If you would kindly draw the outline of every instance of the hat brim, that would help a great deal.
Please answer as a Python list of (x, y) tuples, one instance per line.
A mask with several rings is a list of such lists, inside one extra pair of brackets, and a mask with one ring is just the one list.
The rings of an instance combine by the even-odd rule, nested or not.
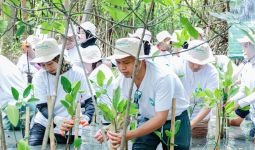
[(35, 57), (32, 61), (31, 59), (31, 63), (43, 63), (48, 62), (52, 60), (57, 56), (61, 54), (59, 53), (55, 53), (47, 56), (44, 56), (36, 58)]
[(114, 54), (114, 55), (107, 57), (105, 58), (109, 60), (122, 59), (133, 55), (123, 54)]
[(95, 63), (102, 59), (102, 58), (98, 59), (91, 59), (89, 60), (83, 59), (84, 64), (85, 63)]
[[(136, 38), (140, 38), (138, 39), (142, 38), (138, 35), (134, 33), (135, 34), (128, 33), (129, 37)], [(149, 37), (151, 36), (145, 35), (144, 34), (143, 41), (148, 41), (150, 43), (151, 38)]]
[(252, 41), (247, 37), (245, 35), (245, 37), (237, 39), (238, 42), (241, 43), (247, 43)]
[(181, 56), (182, 59), (189, 61), (196, 64), (202, 65), (206, 65), (207, 64), (215, 61), (215, 59), (212, 54), (209, 58), (208, 58), (204, 60), (201, 60), (193, 58), (189, 55), (184, 53), (182, 53)]

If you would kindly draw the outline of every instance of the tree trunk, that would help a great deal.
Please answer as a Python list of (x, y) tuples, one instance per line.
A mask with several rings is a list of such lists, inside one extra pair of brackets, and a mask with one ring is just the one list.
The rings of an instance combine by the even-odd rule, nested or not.
[(83, 14), (82, 22), (88, 21), (89, 19), (89, 14), (87, 13), (91, 13), (93, 9), (93, 4), (94, 0), (87, 0), (86, 3), (84, 11), (84, 16)]

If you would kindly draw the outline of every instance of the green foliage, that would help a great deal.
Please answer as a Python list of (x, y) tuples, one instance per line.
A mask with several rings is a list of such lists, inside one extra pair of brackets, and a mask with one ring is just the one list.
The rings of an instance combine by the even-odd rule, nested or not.
[(131, 16), (129, 15), (128, 17), (128, 12), (127, 12), (122, 9), (117, 8), (109, 6), (103, 5), (105, 6), (101, 6), (105, 9), (104, 10), (108, 12), (109, 14), (115, 21), (128, 20), (128, 18)]
[(18, 101), (19, 99), (19, 93), (16, 88), (12, 87), (11, 88), (12, 94), (14, 99)]
[(61, 76), (61, 84), (63, 88), (66, 93), (70, 93), (72, 89), (72, 87), (71, 83), (65, 76)]
[(192, 25), (188, 20), (187, 18), (181, 16), (180, 19), (180, 21), (181, 23), (191, 36), (195, 38), (196, 39), (197, 39), (199, 34), (198, 33), (198, 32)]
[(76, 138), (74, 141), (74, 148), (79, 148), (81, 146), (82, 142), (81, 138)]
[(8, 104), (8, 106), (7, 106), (5, 111), (6, 111), (7, 116), (11, 124), (15, 127), (18, 125), (19, 119), (19, 111), (15, 105), (12, 105)]
[(3, 2), (2, 5), (2, 10), (5, 15), (9, 17), (13, 16), (12, 15), (12, 11), (10, 7), (5, 3), (7, 2)]
[(120, 98), (120, 87), (118, 87), (118, 88), (114, 90), (114, 94), (112, 100), (114, 109), (117, 110), (118, 110), (118, 106)]
[(72, 118), (75, 114), (77, 112), (75, 112), (77, 104), (76, 99), (78, 93), (80, 89), (81, 83), (81, 81), (75, 82), (72, 86), (71, 82), (66, 78), (67, 77), (61, 76), (61, 84), (65, 92), (66, 92), (65, 99), (60, 101), (61, 103), (66, 109), (68, 113), (71, 117)]
[(96, 78), (97, 76), (97, 84), (100, 86), (98, 87), (102, 87), (104, 83), (105, 77), (104, 73), (100, 70), (101, 71), (98, 71)]
[(0, 19), (0, 34), (5, 33), (3, 32), (7, 29), (8, 23), (7, 21)]
[(21, 139), (22, 140), (19, 140), (17, 147), (18, 150), (30, 150), (30, 146), (29, 145), (25, 140)]
[(33, 87), (32, 88), (32, 84), (29, 84), (26, 88), (23, 93), (23, 98), (27, 98), (29, 95)]
[(232, 101), (226, 105), (225, 108), (226, 113), (228, 114), (232, 112), (234, 107), (234, 101)]

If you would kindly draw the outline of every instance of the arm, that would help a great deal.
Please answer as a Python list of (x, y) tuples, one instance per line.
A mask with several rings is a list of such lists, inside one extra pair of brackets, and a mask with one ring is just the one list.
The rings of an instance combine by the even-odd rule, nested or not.
[(244, 107), (249, 105), (255, 102), (255, 93), (253, 93), (248, 96), (238, 101), (238, 104), (241, 106), (239, 107)]
[(191, 122), (191, 128), (192, 128), (198, 123), (204, 119), (209, 113), (211, 109), (209, 108), (202, 108), (202, 109), (199, 113)]

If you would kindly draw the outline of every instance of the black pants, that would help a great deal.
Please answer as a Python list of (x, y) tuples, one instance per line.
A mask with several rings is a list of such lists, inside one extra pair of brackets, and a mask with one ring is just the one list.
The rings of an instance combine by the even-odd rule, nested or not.
[[(32, 146), (42, 145), (44, 135), (45, 131), (46, 128), (40, 124), (39, 123), (35, 123), (30, 131), (29, 144)], [(67, 136), (65, 136), (65, 137), (59, 134), (54, 134), (55, 138), (55, 141), (59, 144), (66, 144), (67, 140)], [(74, 136), (72, 134), (69, 139), (69, 144), (72, 144), (74, 140)], [(49, 144), (49, 139), (48, 142)]]

